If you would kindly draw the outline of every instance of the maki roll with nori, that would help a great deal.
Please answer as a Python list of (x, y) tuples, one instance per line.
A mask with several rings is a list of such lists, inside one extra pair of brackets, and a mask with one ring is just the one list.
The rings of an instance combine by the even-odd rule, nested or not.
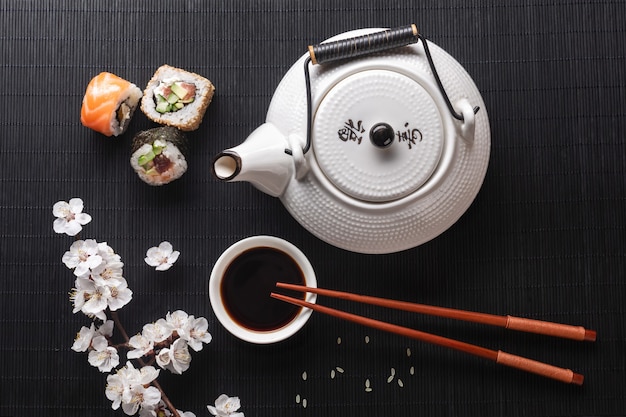
[(140, 132), (133, 138), (132, 153), (130, 160), (131, 165), (141, 179), (148, 184), (156, 186), (166, 184), (181, 177), (187, 171), (187, 164), (186, 157), (188, 144), (185, 135), (179, 130), (173, 127), (166, 126)]
[(212, 99), (215, 88), (209, 80), (197, 74), (167, 65), (162, 65), (157, 70), (145, 88), (141, 102), (141, 109), (147, 117), (158, 124), (172, 126), (184, 131), (192, 131), (197, 129), (201, 123), (206, 110)]

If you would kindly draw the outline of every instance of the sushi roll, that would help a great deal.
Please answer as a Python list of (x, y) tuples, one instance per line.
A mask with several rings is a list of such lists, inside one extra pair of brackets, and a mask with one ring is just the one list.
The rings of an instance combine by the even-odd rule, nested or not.
[(83, 100), (81, 110), (81, 121), (83, 125), (107, 136), (118, 136), (126, 130), (142, 96), (142, 91), (136, 85), (109, 72), (102, 72), (89, 81)]
[(187, 168), (186, 156), (187, 152), (187, 139), (183, 133), (175, 128), (166, 126), (139, 132), (133, 139), (130, 163), (140, 179), (148, 184), (156, 186), (166, 184), (179, 178), (186, 172)]
[(175, 127), (184, 131), (192, 131), (197, 129), (201, 123), (206, 110), (212, 99), (215, 88), (209, 80), (197, 74), (167, 65), (162, 65), (156, 72), (145, 88), (141, 102), (141, 109), (148, 118), (159, 124)]

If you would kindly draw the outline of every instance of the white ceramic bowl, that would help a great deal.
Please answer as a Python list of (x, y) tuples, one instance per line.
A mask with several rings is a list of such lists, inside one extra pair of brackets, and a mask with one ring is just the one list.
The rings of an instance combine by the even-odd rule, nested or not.
[[(209, 298), (215, 315), (222, 325), (232, 334), (242, 340), (257, 344), (268, 344), (277, 342), (287, 339), (303, 327), (313, 312), (307, 308), (301, 308), (293, 319), (278, 329), (265, 331), (254, 330), (244, 326), (231, 317), (224, 304), (221, 294), (221, 287), (223, 278), (228, 268), (234, 260), (246, 251), (256, 248), (272, 248), (283, 252), (291, 257), (299, 265), (304, 277), (304, 285), (310, 287), (316, 287), (317, 283), (314, 270), (307, 258), (298, 248), (291, 243), (277, 237), (260, 235), (249, 237), (237, 242), (224, 251), (215, 264), (209, 280)], [(307, 293), (305, 300), (314, 304), (316, 300), (316, 294)]]

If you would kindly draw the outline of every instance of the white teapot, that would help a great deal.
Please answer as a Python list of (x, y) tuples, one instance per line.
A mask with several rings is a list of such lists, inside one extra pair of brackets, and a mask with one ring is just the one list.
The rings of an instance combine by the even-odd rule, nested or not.
[(262, 191), (279, 198), (290, 213), (302, 226), (327, 243), (353, 252), (377, 254), (397, 252), (417, 246), (438, 236), (455, 223), (475, 199), (486, 174), (490, 152), (490, 131), (487, 113), (481, 96), (473, 81), (459, 63), (439, 47), (429, 42), (412, 26), (395, 29), (365, 29), (344, 33), (312, 47), (293, 65), (279, 84), (271, 101), (265, 123), (259, 127), (240, 145), (222, 152), (215, 157), (212, 168), (215, 176), (223, 181), (248, 181)]

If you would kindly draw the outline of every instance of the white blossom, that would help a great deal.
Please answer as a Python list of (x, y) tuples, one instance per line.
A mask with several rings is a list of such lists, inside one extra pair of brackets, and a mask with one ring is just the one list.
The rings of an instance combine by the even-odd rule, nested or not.
[(108, 307), (108, 301), (111, 295), (111, 291), (109, 287), (104, 286), (100, 286), (94, 285), (94, 289), (89, 298), (82, 307), (82, 311), (89, 316), (93, 315), (99, 318), (104, 314), (104, 310)]
[(147, 338), (140, 334), (130, 337), (129, 344), (133, 349), (127, 353), (127, 359), (134, 359), (139, 358), (145, 355), (149, 352), (153, 350), (154, 346), (153, 341)]
[(173, 373), (177, 374), (181, 374), (189, 368), (191, 360), (191, 356), (188, 350), (187, 342), (183, 339), (178, 338), (169, 348), (162, 348), (156, 358), (157, 364), (163, 368), (168, 370)]
[(80, 311), (90, 317), (94, 316), (102, 320), (106, 320), (106, 316), (104, 312), (108, 305), (108, 300), (112, 294), (108, 287), (96, 285), (95, 282), (87, 278), (82, 277), (78, 277), (75, 282), (75, 287), (70, 294), (70, 298), (74, 304), (73, 313)]
[(80, 277), (75, 280), (75, 286), (70, 293), (70, 299), (74, 305), (73, 313), (76, 313), (80, 311), (87, 300), (88, 300), (89, 294), (93, 287), (93, 283), (87, 278)]
[(116, 374), (107, 376), (107, 385), (105, 391), (107, 398), (112, 401), (112, 409), (118, 409), (121, 405), (126, 414), (133, 415), (140, 409), (150, 410), (154, 408), (159, 404), (161, 399), (160, 393), (156, 388), (147, 386), (158, 377), (159, 371), (151, 366), (144, 366), (139, 370), (135, 369), (129, 360), (125, 366), (118, 370)]
[(206, 319), (201, 317), (197, 319), (192, 315), (191, 316), (182, 310), (178, 310), (172, 313), (168, 312), (165, 321), (171, 326), (172, 331), (176, 331), (181, 338), (187, 341), (189, 346), (195, 351), (199, 351), (202, 350), (202, 343), (209, 343), (212, 339), (211, 334), (207, 332), (208, 327), (208, 323)]
[(79, 277), (85, 275), (91, 270), (99, 266), (103, 261), (98, 252), (98, 245), (96, 241), (92, 239), (88, 239), (86, 240), (77, 240), (71, 245), (69, 251), (65, 252), (62, 258), (63, 263), (70, 269), (74, 269), (74, 274)]
[(203, 347), (203, 343), (207, 344), (211, 342), (212, 336), (208, 331), (208, 322), (204, 317), (196, 318), (193, 316), (189, 316), (186, 325), (178, 332), (182, 338), (186, 340), (191, 348), (196, 352), (201, 351)]
[(95, 327), (93, 322), (89, 328), (83, 326), (77, 334), (73, 345), (71, 349), (77, 352), (83, 352), (87, 351), (91, 344), (92, 339), (95, 333)]
[(177, 251), (174, 251), (171, 242), (165, 241), (160, 243), (158, 247), (152, 247), (147, 251), (145, 261), (149, 265), (155, 267), (157, 271), (165, 271), (169, 269), (178, 258), (181, 252)]
[(149, 384), (157, 378), (160, 372), (160, 371), (152, 366), (143, 366), (139, 371), (137, 375), (137, 382), (143, 385)]
[(73, 297), (75, 305), (73, 312), (81, 311), (85, 314), (90, 317), (94, 316), (102, 320), (106, 320), (106, 316), (104, 312), (108, 305), (108, 300), (111, 294), (109, 287), (96, 285), (92, 280), (78, 277), (75, 282), (76, 287), (75, 291), (76, 295)]
[(113, 333), (114, 324), (113, 320), (106, 320), (102, 325), (97, 328), (96, 334), (98, 334), (102, 335), (106, 337), (111, 337)]
[(93, 322), (89, 328), (83, 326), (77, 334), (73, 345), (71, 349), (77, 352), (85, 352), (91, 347), (92, 343), (92, 339), (98, 335), (106, 337), (112, 337), (113, 328), (114, 324), (112, 320), (108, 320), (96, 329)]
[(112, 375), (107, 376), (107, 384), (105, 390), (105, 394), (108, 399), (112, 401), (112, 407), (115, 411), (120, 407), (123, 395), (127, 387), (127, 383), (123, 376), (122, 377), (121, 371), (117, 373)]
[(121, 278), (118, 285), (108, 285), (110, 295), (107, 300), (107, 305), (111, 311), (115, 311), (119, 309), (130, 302), (132, 298), (132, 291), (128, 287), (126, 280), (123, 278)]
[(165, 319), (160, 319), (156, 322), (147, 324), (143, 326), (143, 330), (142, 332), (143, 336), (154, 342), (160, 342), (165, 340), (171, 336), (173, 330), (169, 323), (167, 323)]
[(168, 411), (165, 407), (162, 401), (155, 406), (148, 406), (144, 405), (139, 411), (139, 417), (168, 417)]
[(109, 372), (119, 364), (119, 357), (117, 349), (108, 345), (108, 342), (104, 336), (99, 335), (93, 338), (92, 343), (93, 350), (89, 352), (88, 360), (91, 365), (98, 368), (101, 372)]
[(101, 285), (107, 285), (112, 286), (119, 285), (124, 280), (123, 275), (123, 263), (114, 259), (109, 258), (105, 256), (104, 257), (100, 251), (100, 254), (103, 260), (101, 264), (91, 270), (91, 278)]
[(76, 241), (63, 256), (63, 261), (68, 268), (74, 268), (77, 277), (74, 288), (70, 297), (74, 305), (73, 313), (81, 311), (90, 317), (96, 317), (102, 320), (106, 320), (105, 309), (115, 311), (129, 303), (132, 298), (132, 292), (123, 276), (123, 264), (120, 257), (105, 243), (99, 243), (91, 239), (83, 241)]
[(146, 406), (142, 407), (139, 411), (139, 417), (171, 417), (172, 415), (171, 411), (167, 407), (165, 403), (161, 400), (157, 405), (153, 406)]
[(172, 330), (177, 332), (180, 335), (182, 329), (187, 326), (189, 319), (189, 315), (185, 312), (181, 310), (178, 310), (172, 313), (168, 312), (165, 319), (167, 323), (171, 326)]
[(82, 226), (88, 224), (92, 219), (90, 215), (82, 212), (84, 207), (82, 199), (78, 198), (73, 198), (68, 201), (70, 202), (60, 201), (53, 205), (53, 214), (56, 218), (53, 224), (53, 228), (56, 233), (64, 233), (70, 236), (75, 236), (82, 230)]
[(106, 262), (121, 262), (121, 257), (117, 254), (115, 252), (107, 243), (108, 242), (102, 242), (98, 243), (98, 251), (99, 253), (103, 258)]
[[(158, 408), (153, 406), (149, 407), (147, 406), (143, 406), (139, 411), (139, 417), (159, 417), (161, 416), (157, 413), (162, 411), (162, 410)], [(165, 414), (160, 414), (163, 415)]]
[(215, 406), (208, 405), (207, 407), (210, 413), (215, 416), (220, 417), (244, 417), (244, 413), (236, 411), (240, 408), (240, 399), (237, 397), (230, 397), (225, 394), (221, 394), (215, 401)]
[(145, 407), (149, 408), (157, 405), (161, 399), (161, 395), (159, 390), (153, 386), (145, 387), (139, 384), (135, 384), (125, 391), (122, 400), (122, 408), (127, 415), (135, 415), (139, 409)]
[(160, 367), (167, 370), (171, 363), (170, 350), (169, 348), (162, 348), (158, 353), (155, 358), (157, 363)]

